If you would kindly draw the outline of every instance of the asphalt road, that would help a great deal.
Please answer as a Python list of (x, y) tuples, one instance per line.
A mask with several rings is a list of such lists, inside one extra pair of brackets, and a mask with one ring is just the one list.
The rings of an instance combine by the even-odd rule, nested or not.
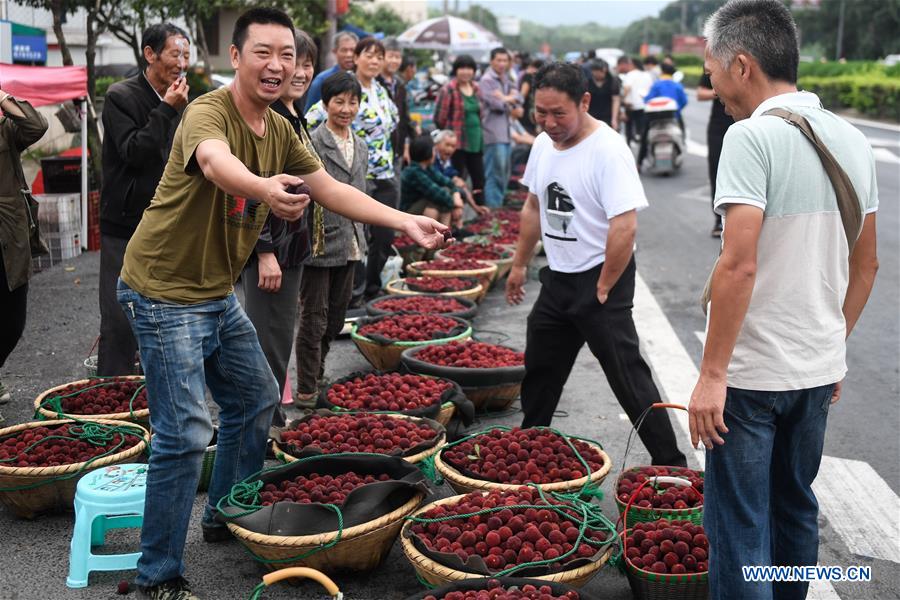
[[(900, 505), (896, 496), (900, 488), (898, 378), (900, 342), (898, 216), (900, 168), (884, 153), (878, 167), (881, 208), (878, 214), (881, 269), (872, 299), (849, 343), (849, 372), (842, 401), (832, 409), (825, 449), (829, 471), (816, 485), (822, 507), (820, 565), (872, 565), (874, 582), (866, 584), (835, 583), (815, 585), (809, 597), (855, 599), (900, 597), (899, 552)], [(682, 172), (672, 178), (644, 178), (651, 207), (640, 215), (637, 261), (641, 279), (635, 313), (644, 349), (667, 400), (685, 404), (702, 351), (704, 320), (698, 305), (699, 293), (719, 246), (708, 234), (713, 222), (708, 203), (705, 158), (691, 153)], [(25, 336), (5, 368), (2, 377), (14, 393), (13, 403), (0, 409), (9, 425), (31, 419), (33, 398), (43, 389), (83, 377), (82, 361), (89, 354), (98, 330), (97, 288), (98, 254), (89, 253), (35, 276), (31, 285), (28, 323)], [(0, 600), (115, 598), (115, 584), (133, 573), (93, 573), (88, 588), (70, 591), (65, 587), (72, 514), (45, 516), (33, 521), (17, 520), (0, 507)], [(567, 432), (600, 440), (615, 462), (614, 473), (624, 464), (646, 464), (648, 457), (639, 445), (625, 457), (625, 441), (630, 429), (592, 356), (585, 348), (573, 370), (554, 425)], [(199, 509), (205, 498), (199, 495), (186, 548), (187, 576), (202, 597), (215, 600), (247, 598), (262, 572), (236, 542), (207, 546), (199, 535)], [(336, 577), (348, 600), (399, 600), (421, 588), (397, 545), (383, 564), (372, 574)], [(474, 322), (484, 337), (524, 348), (524, 321), (539, 286), (530, 281), (525, 305), (508, 308), (497, 291), (490, 293)], [(338, 341), (327, 365), (332, 378), (368, 366), (349, 340)], [(605, 598), (631, 598), (626, 578), (608, 567), (585, 588)], [(685, 111), (693, 152), (701, 155), (708, 104), (691, 104)], [(310, 583), (299, 587), (277, 586), (266, 592), (265, 598), (326, 598), (323, 591)], [(895, 157), (900, 153), (900, 133), (863, 126), (863, 131)], [(134, 530), (113, 534), (108, 551), (132, 551), (138, 540)], [(521, 415), (481, 418), (481, 423), (517, 424)], [(611, 499), (606, 497), (601, 504), (612, 519), (617, 513)], [(688, 440), (679, 425), (675, 427), (685, 450)], [(448, 488), (436, 489), (437, 497), (451, 494)], [(603, 487), (609, 493), (612, 476)]]

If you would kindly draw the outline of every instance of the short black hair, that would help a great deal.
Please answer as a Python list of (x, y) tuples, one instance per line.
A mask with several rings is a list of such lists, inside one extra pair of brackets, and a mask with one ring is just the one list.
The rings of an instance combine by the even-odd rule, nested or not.
[(295, 29), (292, 21), (286, 13), (276, 8), (264, 7), (256, 7), (248, 10), (241, 14), (236, 21), (234, 26), (232, 38), (232, 44), (240, 51), (247, 38), (250, 25), (255, 24), (265, 25), (268, 24), (274, 24), (283, 26), (291, 31), (292, 37), (295, 33)]
[(626, 64), (630, 63), (631, 62), (631, 58), (626, 54), (622, 54), (617, 60), (617, 65)]
[(531, 60), (529, 64), (529, 66), (536, 68), (534, 69), (539, 69), (543, 67), (545, 63), (544, 59), (538, 58), (534, 58), (536, 59)]
[(358, 57), (364, 52), (371, 48), (375, 48), (375, 51), (383, 56), (385, 55), (385, 46), (378, 40), (372, 37), (367, 37), (359, 40), (354, 50), (354, 55)]
[(408, 55), (404, 55), (402, 59), (401, 64), (399, 70), (403, 71), (411, 66), (416, 68), (417, 64), (415, 57)]
[(589, 61), (589, 66), (590, 70), (601, 70), (601, 69), (609, 71), (609, 65), (604, 59), (596, 58)]
[(663, 63), (661, 66), (661, 73), (668, 75), (672, 75), (676, 72), (676, 68), (673, 64), (667, 63)]
[(313, 39), (304, 30), (296, 29), (295, 34), (296, 58), (298, 61), (302, 58), (306, 57), (315, 65), (318, 55), (318, 49)]
[(577, 65), (556, 61), (543, 66), (535, 75), (534, 84), (535, 91), (547, 88), (551, 88), (566, 94), (577, 104), (581, 101), (587, 91), (587, 80), (583, 69)]
[(429, 160), (433, 156), (434, 148), (434, 143), (430, 135), (421, 135), (416, 137), (411, 141), (409, 150), (410, 158), (413, 162), (423, 162)]
[(658, 65), (659, 63), (658, 59), (653, 55), (648, 55), (644, 60), (644, 64), (647, 65)]
[(459, 56), (454, 60), (451, 71), (451, 76), (455, 76), (457, 70), (461, 68), (470, 68), (474, 71), (477, 71), (477, 63), (471, 55), (465, 54)]
[(143, 56), (143, 48), (150, 47), (154, 55), (158, 55), (164, 50), (168, 37), (179, 36), (183, 37), (190, 42), (190, 38), (185, 31), (173, 24), (168, 22), (154, 24), (149, 26), (143, 31), (141, 41), (141, 53)]
[(501, 54), (505, 54), (509, 58), (511, 58), (510, 52), (504, 47), (500, 46), (500, 47), (493, 48), (490, 52), (490, 60), (492, 61), (497, 55)]
[(636, 57), (632, 59), (631, 60), (631, 61), (634, 66), (637, 70), (643, 71), (644, 69), (644, 64), (643, 62), (640, 58)]
[(327, 106), (328, 102), (334, 97), (346, 93), (350, 93), (361, 101), (362, 90), (360, 84), (354, 75), (345, 71), (338, 70), (338, 71), (326, 78), (323, 83), (321, 89), (321, 97), (323, 106)]
[(382, 40), (382, 44), (385, 49), (385, 51), (402, 52), (402, 48), (399, 43), (396, 37), (387, 37)]

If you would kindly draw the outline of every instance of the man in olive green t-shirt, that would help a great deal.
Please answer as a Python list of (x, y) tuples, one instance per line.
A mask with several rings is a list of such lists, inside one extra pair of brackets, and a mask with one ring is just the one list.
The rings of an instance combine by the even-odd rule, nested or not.
[(304, 182), (321, 205), (353, 220), (401, 230), (427, 248), (441, 247), (447, 228), (430, 219), (410, 215), (385, 207), (354, 188), (334, 181), (300, 142), (288, 122), (268, 108), (292, 77), (295, 63), (294, 31), (289, 17), (277, 9), (257, 8), (245, 12), (235, 24), (231, 57), (236, 76), (232, 85), (204, 95), (188, 106), (177, 130), (169, 160), (154, 197), (127, 248), (117, 294), (134, 330), (145, 374), (154, 435), (149, 465), (137, 584), (148, 598), (195, 599), (183, 577), (183, 551), (194, 497), (199, 482), (203, 453), (213, 437), (213, 424), (204, 398), (207, 386), (220, 409), (216, 459), (209, 488), (208, 503), (201, 523), (206, 541), (218, 541), (228, 536), (225, 526), (214, 521), (216, 504), (237, 482), (262, 468), (271, 416), (279, 399), (279, 387), (260, 348), (255, 330), (233, 294), (233, 286), (254, 247), (269, 210), (290, 222), (300, 218), (310, 196), (293, 192)]

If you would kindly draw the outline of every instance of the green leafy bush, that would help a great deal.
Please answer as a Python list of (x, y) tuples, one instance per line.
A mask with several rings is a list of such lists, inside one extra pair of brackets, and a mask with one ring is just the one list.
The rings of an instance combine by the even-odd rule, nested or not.
[(97, 77), (95, 84), (95, 97), (101, 97), (105, 96), (110, 85), (124, 79), (120, 77), (107, 76)]

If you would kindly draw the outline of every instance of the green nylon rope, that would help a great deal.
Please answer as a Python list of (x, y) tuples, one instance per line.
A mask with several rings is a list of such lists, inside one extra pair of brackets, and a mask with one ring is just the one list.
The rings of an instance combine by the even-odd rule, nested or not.
[[(113, 385), (122, 382), (118, 381), (112, 381), (113, 377), (97, 377), (97, 379), (110, 379), (110, 381), (103, 381), (99, 383), (73, 391), (67, 394), (51, 396), (42, 401), (39, 407), (55, 412), (58, 418), (75, 418), (64, 412), (61, 405), (64, 398), (68, 398), (76, 396), (88, 390)], [(137, 419), (133, 407), (133, 403), (142, 390), (146, 387), (146, 383), (140, 383), (131, 397), (129, 401), (129, 414), (131, 419)], [(42, 420), (47, 419), (38, 408), (35, 412), (34, 417)]]
[[(9, 492), (20, 491), (37, 488), (58, 481), (62, 481), (76, 477), (85, 472), (95, 461), (115, 453), (125, 444), (126, 434), (135, 436), (144, 439), (141, 430), (138, 426), (126, 425), (119, 425), (111, 426), (95, 422), (74, 419), (75, 423), (69, 429), (70, 436), (51, 435), (34, 442), (21, 451), (21, 453), (27, 452), (45, 442), (55, 439), (74, 441), (82, 441), (97, 446), (105, 446), (114, 439), (115, 435), (119, 435), (119, 440), (114, 446), (102, 454), (96, 456), (84, 462), (81, 467), (74, 472), (57, 476), (32, 484), (7, 488), (0, 488), (0, 492)], [(0, 459), (0, 463), (7, 463), (18, 459), (16, 458)], [(9, 436), (17, 435), (22, 432), (15, 432)], [(63, 467), (67, 465), (59, 465)]]

